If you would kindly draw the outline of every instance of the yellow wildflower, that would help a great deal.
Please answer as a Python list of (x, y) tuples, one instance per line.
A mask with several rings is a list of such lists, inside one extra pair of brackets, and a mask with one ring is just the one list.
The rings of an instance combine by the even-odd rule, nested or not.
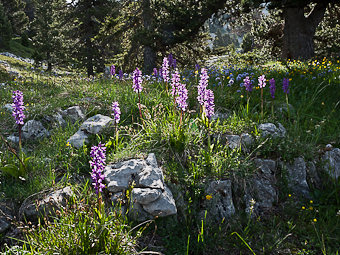
[(317, 222), (317, 219), (315, 218), (314, 217), (313, 222)]
[(66, 146), (69, 147), (71, 146), (69, 142), (67, 142)]
[(210, 195), (206, 195), (206, 199), (209, 200), (213, 199), (212, 198), (212, 196)]
[(302, 210), (305, 210), (305, 206), (302, 206)]

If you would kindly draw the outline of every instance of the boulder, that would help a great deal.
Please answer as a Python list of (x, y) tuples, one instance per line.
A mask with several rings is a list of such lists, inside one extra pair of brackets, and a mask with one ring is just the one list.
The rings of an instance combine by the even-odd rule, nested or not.
[(37, 199), (33, 202), (31, 201), (27, 203), (24, 202), (19, 211), (19, 216), (28, 220), (33, 221), (37, 221), (39, 217), (54, 215), (56, 210), (60, 209), (66, 206), (68, 197), (69, 198), (74, 194), (70, 186), (51, 192), (44, 196), (39, 199)]
[(153, 202), (159, 198), (161, 196), (162, 192), (160, 189), (142, 188), (134, 188), (132, 191), (131, 196), (132, 194), (132, 201), (143, 205), (149, 204)]
[(73, 106), (63, 111), (62, 112), (63, 117), (66, 118), (70, 119), (72, 123), (76, 123), (77, 121), (81, 121), (85, 119), (85, 116), (79, 106)]
[(233, 150), (235, 149), (239, 149), (241, 145), (241, 137), (238, 135), (227, 135), (226, 137), (228, 145), (229, 148)]
[(306, 198), (310, 198), (309, 189), (309, 187), (306, 179), (307, 175), (307, 170), (306, 163), (302, 157), (297, 157), (299, 158), (295, 158), (293, 163), (287, 163), (285, 164), (285, 168), (287, 171), (288, 187), (296, 194)]
[(114, 193), (123, 191), (128, 189), (134, 180), (136, 183), (138, 174), (140, 173), (145, 166), (144, 161), (136, 159), (132, 159), (124, 162), (120, 162), (116, 164), (106, 166), (104, 172), (105, 178), (105, 182), (109, 191)]
[(50, 135), (49, 133), (44, 127), (40, 121), (32, 120), (27, 121), (22, 128), (22, 135), (24, 139), (29, 140), (33, 139), (37, 139), (49, 136)]
[(325, 171), (334, 179), (337, 180), (340, 175), (340, 149), (338, 148), (331, 149), (331, 150), (325, 152), (324, 157), (323, 155), (322, 159), (325, 163), (324, 167)]
[(101, 133), (104, 129), (109, 127), (111, 123), (114, 123), (114, 120), (111, 118), (110, 117), (99, 114), (96, 115), (89, 118), (81, 125), (80, 130), (85, 131), (88, 133), (93, 134), (97, 134)]
[(286, 131), (284, 127), (279, 123), (278, 123), (277, 127), (275, 124), (271, 123), (263, 123), (265, 124), (260, 124), (258, 128), (261, 132), (261, 136), (264, 137), (270, 136), (274, 138), (281, 137), (285, 137), (286, 133)]
[[(216, 181), (212, 181), (208, 186), (205, 192), (206, 196), (211, 196), (211, 199), (206, 199), (203, 204), (206, 211), (207, 209), (207, 214), (208, 220), (213, 221), (220, 223), (224, 219), (229, 219), (235, 212), (235, 208), (233, 202), (232, 196), (231, 181), (229, 180), (218, 180)], [(201, 217), (203, 214), (201, 212)]]
[(70, 137), (67, 141), (69, 143), (73, 146), (79, 149), (80, 148), (85, 144), (89, 142), (88, 137), (88, 135), (83, 132), (84, 131), (78, 130), (74, 135)]
[(274, 160), (262, 159), (255, 159), (254, 161), (255, 165), (258, 170), (250, 180), (250, 184), (246, 191), (246, 193), (244, 197), (246, 206), (246, 212), (249, 213), (251, 212), (256, 214), (266, 210), (270, 209), (273, 205), (278, 200), (278, 196), (276, 186), (276, 180), (275, 176), (276, 168), (276, 163)]
[(2, 218), (0, 218), (0, 234), (1, 234), (7, 231), (10, 227), (10, 222)]
[(177, 213), (177, 209), (175, 203), (175, 199), (174, 201), (173, 196), (169, 188), (165, 185), (165, 188), (158, 199), (150, 203), (142, 205), (143, 209), (150, 214), (155, 217), (163, 217), (173, 215)]
[[(148, 155), (147, 160), (133, 159), (115, 164), (107, 165), (104, 171), (105, 181), (108, 191), (113, 193), (111, 199), (115, 205), (119, 201), (115, 198), (118, 196), (121, 198), (124, 191), (131, 189), (130, 203), (128, 215), (138, 221), (142, 221), (146, 219), (151, 219), (155, 217), (163, 217), (176, 214), (177, 210), (173, 196), (169, 188), (164, 183), (164, 178), (162, 170), (158, 166), (155, 155), (152, 153)], [(123, 201), (123, 204), (129, 204), (128, 201)]]

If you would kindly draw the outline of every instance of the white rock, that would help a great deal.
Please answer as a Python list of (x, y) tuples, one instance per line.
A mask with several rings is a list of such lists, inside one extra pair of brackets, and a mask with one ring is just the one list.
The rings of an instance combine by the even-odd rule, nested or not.
[(83, 145), (88, 143), (89, 142), (87, 134), (80, 130), (78, 130), (74, 135), (70, 137), (67, 141), (69, 143), (73, 146), (79, 149), (79, 148), (83, 147)]
[(144, 205), (151, 203), (158, 199), (162, 193), (162, 191), (158, 189), (144, 188), (134, 188), (132, 191), (132, 201)]
[(49, 132), (45, 129), (40, 121), (32, 120), (27, 121), (22, 128), (22, 132), (23, 138), (28, 140), (33, 139), (41, 138), (49, 136)]
[(163, 174), (161, 169), (157, 167), (146, 166), (142, 169), (144, 170), (138, 174), (139, 179), (138, 183), (140, 187), (147, 187), (164, 190), (164, 179)]
[(177, 209), (175, 203), (175, 199), (174, 201), (173, 196), (169, 188), (165, 185), (165, 189), (162, 193), (158, 199), (151, 203), (150, 204), (142, 205), (143, 209), (150, 214), (155, 217), (157, 216), (162, 217), (173, 215), (177, 213)]
[(97, 134), (101, 133), (104, 129), (109, 127), (111, 123), (114, 123), (113, 119), (107, 116), (105, 116), (100, 114), (96, 114), (98, 115), (93, 116), (88, 119), (81, 125), (80, 130), (86, 131), (87, 132), (91, 134)]
[(259, 130), (262, 131), (262, 137), (272, 136), (274, 138), (281, 137), (285, 137), (286, 133), (286, 131), (284, 127), (279, 123), (277, 128), (273, 123), (265, 123), (259, 125)]
[(330, 151), (326, 151), (322, 159), (325, 163), (324, 168), (325, 170), (332, 178), (337, 180), (339, 178), (340, 174), (340, 150), (339, 148), (335, 148)]
[(104, 179), (107, 184), (107, 189), (111, 192), (119, 192), (125, 190), (127, 190), (133, 181), (137, 181), (137, 177), (138, 173), (142, 170), (145, 165), (141, 160), (134, 159), (119, 163), (112, 165), (107, 165), (104, 171), (105, 179)]
[(70, 119), (72, 123), (74, 123), (78, 121), (81, 121), (85, 119), (85, 116), (79, 106), (72, 106), (62, 112), (63, 116)]

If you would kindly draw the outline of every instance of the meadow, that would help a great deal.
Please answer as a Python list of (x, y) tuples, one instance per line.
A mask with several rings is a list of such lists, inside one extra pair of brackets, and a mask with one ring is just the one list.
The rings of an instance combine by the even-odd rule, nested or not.
[[(196, 219), (203, 203), (214, 195), (205, 193), (204, 186), (210, 180), (230, 179), (242, 191), (242, 183), (246, 182), (256, 170), (253, 159), (260, 158), (291, 162), (297, 157), (302, 157), (307, 161), (317, 160), (328, 144), (335, 148), (340, 148), (340, 60), (317, 59), (307, 62), (294, 61), (280, 62), (268, 62), (262, 65), (251, 65), (247, 62), (237, 63), (218, 63), (214, 66), (197, 65), (190, 68), (178, 68), (179, 84), (184, 84), (187, 92), (186, 106), (174, 97), (171, 78), (176, 69), (169, 65), (169, 81), (165, 82), (159, 71), (141, 77), (143, 87), (138, 94), (133, 89), (134, 80), (132, 73), (119, 74), (118, 70), (107, 78), (102, 75), (88, 78), (81, 73), (59, 70), (54, 73), (48, 73), (27, 63), (0, 55), (0, 60), (7, 61), (11, 67), (20, 73), (21, 78), (9, 76), (4, 69), (0, 69), (0, 107), (11, 104), (13, 91), (19, 90), (23, 92), (26, 120), (40, 120), (50, 130), (50, 136), (41, 140), (23, 141), (22, 147), (28, 162), (19, 179), (0, 171), (0, 190), (2, 199), (10, 199), (19, 204), (28, 196), (46, 189), (72, 185), (77, 195), (70, 201), (67, 209), (51, 222), (45, 222), (34, 226), (24, 223), (20, 240), (16, 238), (5, 242), (6, 236), (0, 236), (3, 254), (116, 254), (338, 254), (340, 239), (340, 189), (339, 180), (335, 180), (324, 174), (321, 185), (311, 190), (311, 199), (306, 200), (295, 196), (289, 189), (283, 174), (279, 182), (280, 189), (278, 203), (269, 211), (264, 214), (254, 216), (239, 209), (233, 218), (219, 224), (212, 224)], [(103, 213), (96, 211), (97, 198), (91, 183), (90, 148), (99, 143), (106, 145), (106, 162), (117, 162), (132, 158), (144, 158), (151, 152), (155, 153), (165, 175), (166, 183), (177, 186), (183, 195), (184, 206), (179, 208), (176, 216), (149, 221), (142, 225), (110, 210), (110, 204), (106, 203)], [(121, 114), (119, 122), (105, 133), (91, 137), (89, 144), (79, 149), (72, 147), (67, 141), (78, 129), (81, 123), (69, 123), (64, 127), (52, 127), (45, 117), (75, 105), (80, 106), (88, 118), (100, 113), (112, 117), (112, 102), (119, 102)], [(225, 140), (216, 139), (220, 135), (249, 133), (254, 141), (249, 150), (231, 149)], [(282, 139), (263, 139), (258, 128), (259, 124), (267, 122), (284, 125), (288, 134)], [(19, 133), (11, 111), (0, 108), (0, 134), (4, 137)], [(207, 104), (200, 105), (197, 99), (202, 76), (202, 68), (206, 68), (208, 77), (207, 90), (212, 90), (214, 106)], [(20, 168), (20, 163), (2, 140), (0, 146), (0, 168), (11, 163)], [(238, 208), (244, 208), (241, 194), (234, 202)], [(17, 144), (10, 144), (14, 149), (19, 150)], [(109, 194), (103, 188), (103, 197)]]

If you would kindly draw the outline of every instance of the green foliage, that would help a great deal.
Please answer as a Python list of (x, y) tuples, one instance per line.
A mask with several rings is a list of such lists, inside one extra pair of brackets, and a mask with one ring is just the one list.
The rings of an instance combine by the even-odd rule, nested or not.
[(0, 1), (0, 48), (6, 48), (9, 46), (9, 42), (12, 36), (12, 27), (10, 23), (3, 7), (2, 3)]
[[(124, 217), (124, 216), (114, 211), (103, 211), (104, 207), (101, 210), (97, 209), (97, 198), (88, 182), (84, 186), (79, 188), (79, 196), (75, 196), (71, 198), (66, 208), (57, 213), (59, 217), (50, 222), (41, 223), (37, 226), (28, 230), (23, 241), (23, 246), (20, 250), (21, 253), (30, 254), (48, 254), (52, 253), (67, 254), (96, 254), (100, 253), (111, 254), (136, 254), (136, 238), (142, 234), (142, 228), (134, 232)], [(11, 254), (9, 250), (4, 254)]]
[(14, 33), (17, 34), (21, 34), (26, 28), (28, 24), (28, 18), (26, 14), (25, 13), (25, 8), (26, 4), (24, 0), (13, 0), (9, 1), (5, 0), (0, 0), (0, 5), (3, 5), (4, 9), (12, 28)]

